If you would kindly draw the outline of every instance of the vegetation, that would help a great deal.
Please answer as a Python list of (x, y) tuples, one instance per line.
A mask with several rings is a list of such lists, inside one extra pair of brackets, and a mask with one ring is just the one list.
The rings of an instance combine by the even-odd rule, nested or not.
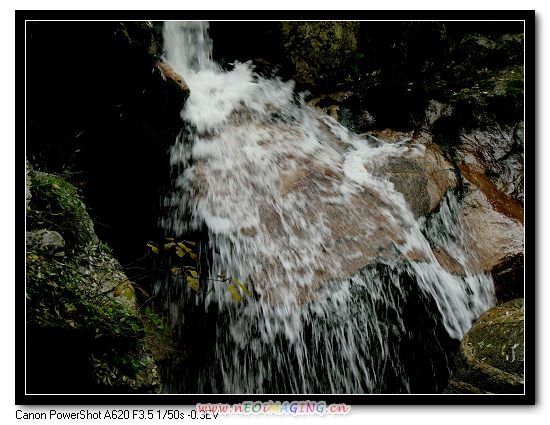
[[(161, 340), (165, 327), (157, 316), (147, 308), (132, 309), (130, 303), (122, 303), (114, 298), (123, 294), (127, 300), (131, 300), (134, 296), (136, 286), (125, 280), (112, 284), (113, 275), (116, 270), (105, 270), (106, 254), (99, 245), (90, 244), (85, 255), (79, 255), (71, 259), (60, 259), (46, 251), (34, 250), (27, 253), (27, 284), (26, 289), (27, 303), (27, 326), (56, 327), (82, 332), (95, 342), (91, 355), (95, 366), (95, 374), (99, 381), (106, 385), (122, 385), (110, 377), (112, 373), (128, 386), (137, 389), (141, 386), (139, 372), (145, 372), (152, 367), (152, 363), (144, 360), (142, 355), (146, 347), (145, 340), (151, 334)], [(82, 269), (91, 271), (88, 276), (83, 275)]]
[(70, 184), (63, 176), (38, 172), (33, 172), (31, 176), (32, 196), (27, 213), (27, 228), (47, 228), (58, 231), (66, 242), (72, 246), (79, 244), (86, 244), (92, 241), (92, 223), (87, 214), (83, 203), (80, 189)]
[(27, 212), (27, 231), (46, 230), (52, 234), (60, 234), (56, 244), (43, 244), (28, 241), (26, 256), (26, 321), (28, 329), (38, 328), (55, 333), (55, 329), (68, 330), (83, 336), (84, 340), (93, 341), (90, 357), (97, 383), (137, 391), (160, 392), (160, 381), (151, 357), (147, 355), (146, 340), (152, 336), (161, 340), (166, 327), (157, 315), (146, 306), (149, 295), (135, 283), (127, 280), (119, 263), (112, 258), (110, 248), (95, 237), (92, 223), (87, 213), (78, 189), (66, 181), (62, 176), (33, 172), (31, 176), (32, 197)]
[[(152, 356), (148, 352), (148, 345), (162, 340), (166, 327), (159, 315), (153, 312), (149, 304), (151, 297), (144, 288), (126, 277), (122, 267), (112, 256), (112, 249), (105, 243), (98, 240), (93, 231), (93, 225), (86, 211), (79, 189), (66, 181), (65, 176), (31, 172), (32, 197), (27, 212), (27, 231), (48, 231), (50, 235), (58, 233), (55, 243), (41, 244), (28, 235), (26, 258), (26, 317), (27, 329), (61, 330), (80, 334), (85, 340), (92, 341), (89, 358), (97, 384), (123, 391), (160, 392), (160, 381)], [(164, 272), (186, 280), (189, 286), (197, 292), (200, 288), (200, 278), (193, 263), (199, 259), (191, 248), (195, 243), (190, 241), (167, 238), (162, 245), (162, 252), (175, 258), (181, 263)], [(240, 302), (244, 294), (249, 294), (248, 289), (236, 279), (228, 287), (234, 300)], [(159, 254), (159, 244), (149, 240), (147, 244), (148, 254)], [(227, 282), (232, 279), (220, 274), (218, 281)], [(184, 263), (184, 257), (191, 259), (191, 263)]]
[[(183, 259), (187, 253), (195, 262), (199, 259), (187, 245), (195, 245), (196, 243), (182, 239), (178, 241), (173, 238), (166, 238), (163, 247), (163, 251), (170, 253), (175, 253), (177, 257)], [(193, 290), (198, 291), (200, 286), (199, 280), (210, 280), (203, 278), (199, 278), (196, 268), (192, 265), (181, 264), (171, 269), (172, 274), (176, 277), (186, 278), (188, 284)], [(237, 302), (242, 301), (242, 295), (240, 289), (249, 296), (249, 291), (238, 279), (228, 277), (224, 274), (220, 274), (216, 280), (219, 282), (226, 282), (231, 281), (238, 286), (228, 285), (227, 289), (231, 292), (232, 298)], [(150, 240), (147, 244), (149, 250), (148, 254), (159, 254), (159, 244)]]

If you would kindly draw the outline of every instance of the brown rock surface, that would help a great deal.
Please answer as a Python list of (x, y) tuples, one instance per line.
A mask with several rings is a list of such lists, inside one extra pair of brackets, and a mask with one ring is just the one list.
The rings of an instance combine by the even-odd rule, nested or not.
[(183, 91), (189, 91), (189, 88), (183, 77), (176, 72), (169, 63), (161, 60), (156, 63), (157, 68), (161, 71), (164, 79), (172, 81), (180, 87)]

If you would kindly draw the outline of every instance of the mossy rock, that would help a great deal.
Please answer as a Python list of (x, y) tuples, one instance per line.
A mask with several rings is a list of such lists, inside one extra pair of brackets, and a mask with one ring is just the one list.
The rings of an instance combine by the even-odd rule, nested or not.
[[(98, 241), (93, 229), (93, 224), (80, 197), (79, 190), (61, 176), (30, 171), (32, 199), (27, 209), (26, 294), (27, 365), (29, 369), (27, 380), (28, 387), (39, 393), (101, 393), (108, 392), (157, 393), (161, 391), (160, 377), (145, 339), (148, 335), (156, 335), (163, 327), (157, 315), (138, 312), (136, 300), (140, 294), (138, 285), (129, 281), (109, 247)], [(48, 368), (41, 367), (45, 360)]]
[(455, 358), (455, 364), (447, 387), (443, 392), (449, 394), (519, 394), (524, 392), (524, 300), (520, 298), (505, 303), (500, 306), (494, 307), (483, 313), (463, 338), (458, 352)]
[(324, 21), (320, 22), (280, 22), (281, 30), (285, 48), (293, 63), (295, 70), (295, 77), (298, 82), (316, 85), (318, 82), (329, 83), (337, 80), (357, 50), (357, 43), (356, 36), (359, 26), (359, 22)]
[(29, 171), (31, 185), (30, 190), (31, 196), (27, 211), (27, 228), (32, 229), (46, 228), (58, 232), (70, 246), (91, 242), (98, 243), (92, 222), (87, 212), (78, 188), (74, 186), (61, 176), (37, 171)]

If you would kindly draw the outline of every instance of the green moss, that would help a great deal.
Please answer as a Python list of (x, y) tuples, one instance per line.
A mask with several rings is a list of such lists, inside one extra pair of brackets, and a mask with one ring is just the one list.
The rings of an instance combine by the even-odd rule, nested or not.
[[(129, 307), (112, 296), (112, 290), (103, 290), (102, 283), (112, 278), (105, 266), (109, 257), (99, 245), (90, 245), (86, 253), (70, 259), (60, 259), (46, 252), (37, 251), (27, 252), (26, 261), (27, 327), (45, 330), (55, 328), (67, 331), (78, 339), (91, 341), (90, 361), (93, 363), (95, 380), (104, 385), (120, 388), (126, 386), (143, 391), (138, 384), (140, 373), (151, 373), (152, 362), (147, 363), (144, 359), (145, 340), (148, 336), (161, 337), (165, 327), (157, 315), (148, 311), (139, 312)], [(94, 264), (101, 264), (103, 268), (94, 268)], [(83, 269), (90, 272), (87, 276), (82, 274)]]
[(491, 97), (488, 101), (488, 109), (494, 116), (497, 121), (507, 125), (513, 125), (523, 120), (524, 118), (524, 83), (520, 80), (512, 80), (507, 82), (505, 93)]
[(27, 213), (27, 225), (29, 229), (38, 228), (46, 228), (59, 232), (67, 243), (71, 245), (90, 242), (92, 238), (91, 230), (92, 224), (88, 216), (79, 190), (60, 176), (56, 175), (37, 172), (32, 172), (31, 177), (31, 186), (32, 196)]
[(145, 340), (150, 337), (161, 338), (165, 328), (159, 317), (148, 309), (141, 311), (132, 306), (141, 295), (138, 285), (127, 280), (120, 265), (112, 256), (111, 248), (104, 243), (92, 241), (95, 235), (78, 189), (59, 176), (42, 173), (31, 173), (31, 186), (32, 196), (27, 213), (27, 230), (48, 229), (60, 233), (70, 246), (65, 245), (64, 253), (54, 252), (35, 243), (27, 244), (26, 261), (26, 328), (34, 335), (74, 335), (74, 337), (64, 337), (60, 344), (68, 344), (67, 348), (50, 346), (49, 350), (70, 350), (70, 339), (88, 341), (90, 345), (89, 360), (97, 383), (123, 391), (160, 392), (160, 381), (154, 369), (154, 362), (148, 357)]
[(486, 80), (482, 78), (478, 78), (476, 82), (481, 90), (486, 91), (494, 91), (496, 87), (496, 85), (495, 81), (491, 80)]
[(32, 204), (35, 209), (46, 209), (58, 213), (64, 213), (69, 212), (76, 213), (84, 211), (84, 207), (80, 200), (80, 191), (61, 177), (56, 175), (43, 173), (33, 173), (32, 178), (33, 195)]

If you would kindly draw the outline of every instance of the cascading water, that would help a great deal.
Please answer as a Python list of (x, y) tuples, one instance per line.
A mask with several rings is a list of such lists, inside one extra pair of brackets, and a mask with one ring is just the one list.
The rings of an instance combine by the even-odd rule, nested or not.
[[(409, 141), (392, 144), (353, 135), (331, 118), (314, 111), (295, 95), (293, 82), (256, 75), (251, 64), (236, 63), (228, 73), (213, 63), (207, 22), (166, 22), (164, 29), (166, 59), (184, 77), (192, 92), (181, 115), (187, 126), (170, 151), (172, 164), (177, 171), (172, 192), (164, 201), (170, 213), (160, 221), (168, 236), (203, 233), (200, 273), (209, 279), (197, 293), (179, 281), (159, 282), (156, 289), (168, 303), (172, 325), (196, 352), (166, 373), (165, 393), (336, 393), (400, 393), (441, 391), (449, 365), (449, 355), (476, 318), (494, 303), (491, 276), (469, 272), (471, 259), (462, 245), (462, 225), (457, 216), (457, 200), (449, 192), (431, 220), (415, 219), (405, 200), (381, 170), (389, 158), (421, 156), (424, 148)], [(439, 246), (452, 253), (465, 272), (453, 275), (439, 264), (432, 249)], [(238, 278), (250, 291), (239, 304), (234, 301), (218, 274)]]

